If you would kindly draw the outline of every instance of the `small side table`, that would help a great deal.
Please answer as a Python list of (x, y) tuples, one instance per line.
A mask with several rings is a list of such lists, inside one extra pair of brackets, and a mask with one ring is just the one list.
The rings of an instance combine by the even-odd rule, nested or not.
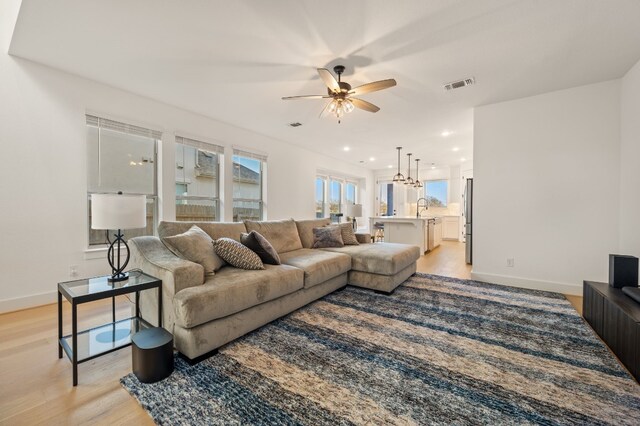
[[(139, 291), (157, 288), (158, 294), (158, 327), (162, 322), (162, 281), (156, 278), (141, 272), (131, 272), (128, 279), (120, 282), (109, 282), (107, 276), (58, 283), (58, 358), (62, 358), (63, 350), (72, 362), (73, 370), (73, 387), (78, 384), (78, 364), (82, 363), (130, 345), (132, 334), (142, 329), (154, 327), (140, 316), (139, 305)], [(77, 320), (77, 308), (80, 304), (108, 298), (112, 298), (112, 322), (86, 330), (78, 331)], [(115, 296), (121, 295), (135, 293), (135, 316), (116, 321), (115, 308)], [(72, 331), (70, 335), (63, 336), (62, 296), (72, 304)]]

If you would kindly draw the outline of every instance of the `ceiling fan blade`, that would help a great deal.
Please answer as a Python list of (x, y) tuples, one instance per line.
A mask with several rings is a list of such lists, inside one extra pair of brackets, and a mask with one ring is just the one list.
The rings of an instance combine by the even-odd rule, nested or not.
[(341, 91), (340, 87), (337, 81), (333, 75), (326, 69), (322, 68), (318, 68), (317, 71), (320, 77), (328, 88), (333, 92), (336, 93)]
[(382, 80), (365, 84), (357, 87), (348, 92), (350, 94), (358, 95), (362, 94), (381, 90), (395, 86), (397, 84), (395, 79), (385, 79), (387, 80)]
[(307, 99), (318, 99), (331, 98), (331, 96), (325, 95), (304, 95), (300, 96), (296, 96), (282, 97), (282, 100), (288, 100)]
[(373, 104), (363, 100), (356, 98), (349, 98), (355, 107), (364, 110), (375, 113), (376, 112), (380, 110), (380, 108)]

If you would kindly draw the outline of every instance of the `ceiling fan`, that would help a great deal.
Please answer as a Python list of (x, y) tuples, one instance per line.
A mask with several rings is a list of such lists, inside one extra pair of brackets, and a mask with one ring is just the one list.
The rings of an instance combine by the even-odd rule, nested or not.
[(344, 65), (336, 65), (333, 69), (338, 77), (337, 79), (331, 74), (329, 70), (322, 68), (317, 69), (319, 75), (327, 87), (328, 95), (311, 95), (283, 97), (282, 100), (313, 99), (332, 99), (321, 112), (320, 117), (326, 112), (333, 113), (338, 119), (339, 124), (342, 116), (346, 113), (350, 113), (356, 108), (374, 113), (381, 109), (373, 104), (358, 98), (352, 97), (362, 94), (385, 89), (395, 86), (397, 84), (395, 79), (387, 79), (364, 84), (352, 89), (351, 85), (345, 82), (341, 81), (341, 75), (345, 70)]

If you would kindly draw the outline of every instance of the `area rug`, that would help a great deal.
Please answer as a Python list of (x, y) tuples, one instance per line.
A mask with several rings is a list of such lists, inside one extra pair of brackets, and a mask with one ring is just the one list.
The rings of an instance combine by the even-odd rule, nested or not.
[(158, 424), (174, 425), (287, 424), (317, 425), (354, 424), (640, 424), (640, 388), (562, 295), (416, 273), (390, 296), (352, 287), (334, 293), (221, 348), (220, 353), (192, 367), (177, 356), (174, 375), (157, 384), (141, 384), (131, 373), (120, 381)]

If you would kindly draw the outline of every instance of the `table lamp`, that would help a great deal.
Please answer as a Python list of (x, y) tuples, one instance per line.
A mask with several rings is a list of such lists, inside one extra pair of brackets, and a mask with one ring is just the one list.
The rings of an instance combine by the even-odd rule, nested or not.
[[(106, 235), (109, 246), (107, 258), (112, 270), (111, 276), (108, 280), (112, 283), (128, 279), (128, 273), (123, 272), (129, 261), (130, 253), (128, 245), (121, 230), (142, 228), (146, 228), (146, 195), (123, 195), (121, 191), (116, 194), (91, 194), (91, 229), (106, 230)], [(126, 260), (121, 264), (121, 244), (126, 252)], [(109, 236), (109, 230), (117, 230), (112, 241)]]
[(352, 218), (353, 230), (357, 230), (356, 216), (357, 217), (362, 217), (362, 205), (360, 204), (348, 204), (347, 207), (347, 216), (351, 217)]

